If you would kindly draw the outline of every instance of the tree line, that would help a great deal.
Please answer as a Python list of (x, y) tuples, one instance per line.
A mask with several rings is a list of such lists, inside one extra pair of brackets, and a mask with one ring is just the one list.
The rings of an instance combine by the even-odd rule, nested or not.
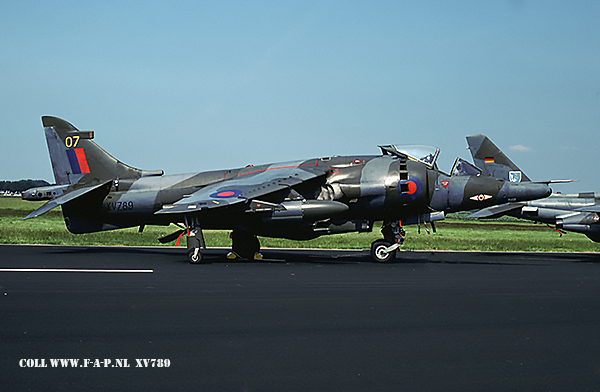
[(0, 181), (0, 191), (22, 192), (26, 190), (31, 188), (50, 185), (51, 184), (44, 180), (38, 180), (26, 179), (28, 180), (10, 181)]

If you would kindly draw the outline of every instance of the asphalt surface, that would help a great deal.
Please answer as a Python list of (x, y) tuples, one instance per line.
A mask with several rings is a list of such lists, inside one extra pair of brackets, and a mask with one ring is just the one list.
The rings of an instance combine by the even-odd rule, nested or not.
[[(263, 391), (592, 391), (600, 389), (600, 255), (442, 252), (405, 252), (392, 264), (369, 263), (368, 252), (266, 250), (267, 262), (230, 262), (225, 259), (223, 250), (211, 250), (209, 264), (191, 265), (186, 262), (185, 249), (154, 248), (25, 246), (0, 245), (0, 391), (152, 390)], [(77, 359), (77, 367), (53, 367), (52, 359)], [(53, 269), (88, 270), (84, 272), (49, 272)], [(40, 269), (44, 271), (7, 271), (3, 269)], [(125, 362), (131, 367), (112, 367)], [(117, 270), (112, 272), (96, 272), (101, 269)]]

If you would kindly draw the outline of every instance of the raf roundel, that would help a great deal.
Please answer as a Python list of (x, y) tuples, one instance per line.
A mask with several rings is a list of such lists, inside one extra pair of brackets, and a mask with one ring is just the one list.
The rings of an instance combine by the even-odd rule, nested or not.
[(409, 175), (407, 180), (403, 180), (398, 182), (398, 191), (403, 199), (408, 200), (414, 200), (420, 196), (422, 192), (423, 187), (422, 183), (418, 177)]
[(224, 190), (217, 192), (210, 195), (211, 198), (231, 198), (240, 196), (242, 192), (239, 190)]

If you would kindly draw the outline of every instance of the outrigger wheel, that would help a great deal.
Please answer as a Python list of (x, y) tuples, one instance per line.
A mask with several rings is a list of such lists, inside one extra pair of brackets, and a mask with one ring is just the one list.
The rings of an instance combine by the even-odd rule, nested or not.
[(205, 244), (202, 232), (199, 228), (189, 229), (189, 234), (187, 237), (187, 249), (188, 261), (193, 264), (197, 264), (202, 263), (203, 257), (202, 250), (205, 249)]

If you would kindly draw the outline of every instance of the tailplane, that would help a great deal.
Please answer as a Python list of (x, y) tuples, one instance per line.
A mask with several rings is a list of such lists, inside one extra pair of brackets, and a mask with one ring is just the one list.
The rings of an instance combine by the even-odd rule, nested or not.
[(119, 161), (105, 151), (93, 141), (94, 131), (81, 131), (68, 122), (59, 118), (50, 116), (43, 116), (42, 119), (55, 179), (57, 185), (62, 185), (100, 183), (113, 179), (125, 179), (162, 175), (163, 171), (145, 171), (134, 168)]
[(526, 174), (521, 171), (518, 166), (511, 161), (489, 138), (481, 134), (466, 137), (475, 165), (491, 176), (497, 178), (514, 182), (527, 182), (531, 181)]

